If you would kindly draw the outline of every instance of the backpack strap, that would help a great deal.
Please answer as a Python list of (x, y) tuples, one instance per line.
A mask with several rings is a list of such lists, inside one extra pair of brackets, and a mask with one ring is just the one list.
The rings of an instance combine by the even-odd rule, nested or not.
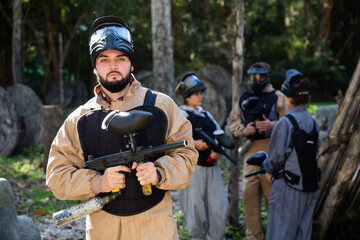
[(156, 100), (157, 94), (152, 91), (149, 89), (148, 89), (145, 96), (143, 105), (148, 106), (155, 106), (155, 102)]
[(284, 116), (287, 117), (289, 119), (293, 126), (295, 130), (296, 131), (300, 129), (298, 124), (296, 120), (292, 115), (288, 114)]

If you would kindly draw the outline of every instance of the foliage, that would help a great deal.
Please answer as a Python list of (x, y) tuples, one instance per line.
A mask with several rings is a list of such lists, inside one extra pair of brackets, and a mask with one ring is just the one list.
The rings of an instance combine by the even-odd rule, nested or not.
[[(254, 62), (262, 60), (270, 63), (272, 67), (272, 83), (278, 89), (283, 80), (285, 70), (289, 68), (297, 68), (311, 80), (314, 91), (314, 101), (332, 101), (338, 89), (345, 90), (357, 62), (360, 51), (359, 38), (360, 2), (355, 0), (326, 1), (314, 0), (305, 1), (295, 0), (255, 0), (245, 2), (245, 54), (244, 65), (245, 69)], [(94, 81), (88, 53), (88, 32), (92, 22), (96, 17), (104, 15), (117, 15), (123, 17), (128, 23), (133, 36), (135, 49), (135, 74), (143, 70), (152, 70), (151, 1), (141, 0), (106, 1), (94, 0), (70, 0), (52, 1), (28, 0), (23, 2), (23, 55), (24, 83), (32, 87), (43, 100), (49, 81), (58, 80), (59, 34), (61, 33), (63, 39), (64, 59), (64, 81), (79, 80), (85, 82), (91, 90)], [(188, 70), (196, 70), (208, 64), (218, 64), (231, 72), (234, 26), (234, 1), (212, 0), (208, 1), (190, 0), (171, 0), (175, 74), (178, 75)], [(0, 27), (5, 30), (0, 33), (0, 44), (5, 47), (0, 50), (0, 86), (11, 86), (11, 15), (12, 1), (6, 0), (0, 4)], [(326, 4), (330, 4), (330, 15), (325, 14)], [(324, 29), (329, 29), (329, 35), (320, 34)], [(330, 26), (328, 28), (322, 27), (324, 22)]]
[(307, 111), (311, 114), (313, 114), (314, 110), (319, 107), (322, 106), (330, 105), (332, 104), (336, 104), (333, 102), (312, 102), (314, 103), (310, 103), (307, 107)]
[(50, 217), (55, 212), (61, 210), (59, 209), (67, 208), (78, 203), (78, 201), (61, 201), (56, 199), (50, 190), (45, 184), (45, 175), (43, 170), (40, 166), (43, 158), (41, 151), (41, 146), (38, 147), (30, 149), (24, 149), (24, 154), (6, 158), (0, 157), (0, 177), (5, 178), (8, 180), (14, 192), (17, 211), (18, 215), (29, 215), (35, 221), (45, 217)]
[(189, 237), (187, 228), (185, 222), (185, 218), (182, 212), (183, 211), (179, 211), (174, 213), (174, 217), (175, 217), (177, 221), (178, 229), (179, 239), (182, 240), (190, 240), (190, 237)]

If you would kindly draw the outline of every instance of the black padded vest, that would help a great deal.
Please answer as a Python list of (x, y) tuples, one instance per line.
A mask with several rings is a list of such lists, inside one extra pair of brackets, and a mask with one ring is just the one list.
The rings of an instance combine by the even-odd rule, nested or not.
[[(98, 109), (95, 104), (95, 109), (87, 113), (80, 118), (77, 123), (77, 127), (82, 149), (83, 149), (85, 162), (91, 154), (94, 158), (119, 152), (121, 150), (128, 150), (126, 147), (128, 141), (124, 136), (101, 128), (101, 124), (103, 120), (111, 110), (106, 110)], [(135, 169), (132, 173), (125, 173), (126, 177), (126, 187), (122, 190), (122, 195), (113, 201), (105, 205), (103, 210), (111, 214), (122, 216), (127, 216), (136, 214), (147, 210), (159, 203), (163, 198), (166, 191), (157, 188), (152, 185), (152, 194), (148, 196), (143, 195), (141, 186), (136, 177)], [(155, 106), (156, 95), (149, 90), (148, 91), (144, 100), (144, 104), (133, 109), (151, 112), (153, 116), (147, 127), (139, 131), (135, 138), (138, 146), (155, 146), (164, 144), (168, 123), (166, 115), (163, 111)], [(164, 154), (158, 154), (148, 159), (153, 162)], [(98, 195), (103, 197), (112, 193), (102, 193)]]
[[(263, 120), (262, 115), (264, 114), (269, 120), (273, 121), (279, 119), (278, 113), (276, 111), (276, 103), (278, 98), (274, 91), (270, 92), (265, 92), (255, 93), (248, 91), (243, 93), (239, 100), (239, 103), (238, 103), (242, 113), (242, 120), (245, 124), (251, 118), (253, 117), (252, 114), (256, 113), (256, 120)], [(241, 106), (244, 101), (253, 96), (256, 97), (260, 97), (257, 103), (253, 109), (245, 111)], [(267, 138), (271, 136), (271, 131), (260, 133), (258, 131), (252, 136), (248, 137), (254, 139), (252, 140)]]

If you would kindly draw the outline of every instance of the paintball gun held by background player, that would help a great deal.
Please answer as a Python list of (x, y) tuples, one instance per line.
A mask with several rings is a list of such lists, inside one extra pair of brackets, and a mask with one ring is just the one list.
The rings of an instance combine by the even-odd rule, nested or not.
[(266, 152), (262, 151), (260, 151), (255, 154), (249, 157), (246, 162), (251, 165), (259, 166), (261, 170), (245, 175), (245, 177), (248, 177), (253, 176), (258, 174), (262, 174), (266, 173), (266, 172), (263, 165), (264, 160), (268, 157)]
[(196, 128), (195, 130), (206, 144), (214, 150), (212, 151), (219, 153), (223, 155), (235, 165), (238, 165), (238, 162), (229, 156), (226, 152), (224, 148), (224, 147), (228, 149), (232, 149), (234, 148), (234, 144), (232, 140), (225, 135), (223, 130), (215, 130), (213, 133), (215, 137), (215, 139), (212, 138), (207, 134), (200, 128)]
[(256, 139), (266, 131), (272, 129), (274, 125), (269, 119), (267, 119), (264, 113), (268, 106), (267, 104), (263, 104), (260, 108), (256, 108), (260, 97), (252, 96), (242, 102), (241, 107), (242, 110), (250, 113), (247, 118), (245, 118), (244, 124), (246, 128), (246, 131), (249, 136), (245, 143), (243, 145), (239, 153), (239, 156), (243, 156), (247, 151), (250, 148), (252, 140)]

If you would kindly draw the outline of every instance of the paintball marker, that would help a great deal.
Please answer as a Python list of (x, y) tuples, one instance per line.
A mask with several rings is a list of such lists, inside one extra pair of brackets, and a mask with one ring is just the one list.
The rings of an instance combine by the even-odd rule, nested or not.
[[(137, 146), (135, 139), (136, 132), (146, 127), (152, 118), (152, 113), (139, 110), (134, 110), (127, 112), (120, 112), (116, 110), (109, 113), (102, 122), (102, 128), (119, 134), (123, 134), (128, 139), (129, 143), (127, 147), (131, 149), (124, 151), (120, 151), (117, 153), (95, 158), (91, 155), (88, 156), (88, 160), (84, 164), (85, 168), (102, 171), (110, 167), (121, 165), (129, 165), (136, 161), (139, 165), (140, 164), (146, 161), (150, 157), (168, 150), (187, 146), (187, 142), (186, 140), (155, 146)], [(69, 209), (62, 210), (54, 214), (53, 217), (56, 225), (60, 226), (102, 209), (105, 204), (112, 201), (121, 195), (121, 191), (118, 189), (114, 189), (111, 194), (105, 197), (95, 197)], [(152, 193), (151, 184), (143, 185), (142, 188), (144, 195), (149, 195)]]
[(241, 107), (243, 110), (248, 111), (250, 112), (250, 116), (246, 119), (245, 125), (246, 125), (251, 122), (255, 122), (262, 118), (262, 112), (267, 108), (267, 104), (265, 104), (258, 110), (256, 110), (254, 109), (259, 99), (259, 97), (249, 97), (249, 98), (242, 102)]
[(213, 132), (215, 139), (213, 139), (200, 128), (196, 128), (195, 130), (199, 135), (204, 142), (213, 149), (213, 151), (220, 153), (230, 160), (234, 165), (238, 165), (237, 161), (236, 161), (229, 156), (225, 151), (224, 147), (229, 149), (233, 149), (234, 148), (234, 144), (232, 140), (226, 136), (225, 135), (223, 130), (217, 130)]
[[(245, 121), (244, 125), (247, 126), (247, 124), (251, 122), (255, 122), (262, 118), (262, 113), (267, 107), (266, 103), (263, 105), (261, 109), (257, 110), (254, 109), (259, 99), (259, 97), (253, 96), (254, 97), (250, 97), (242, 102), (241, 107), (242, 110), (250, 112), (250, 116)], [(239, 156), (243, 156), (251, 146), (252, 139), (254, 139), (256, 135), (261, 134), (257, 129), (255, 134), (254, 134), (248, 139), (246, 141), (243, 145), (239, 153)]]
[(264, 160), (267, 158), (267, 153), (263, 151), (260, 151), (255, 154), (249, 157), (246, 162), (251, 165), (253, 165), (260, 166), (260, 170), (252, 173), (250, 173), (244, 176), (247, 177), (254, 176), (254, 175), (266, 173), (265, 169), (264, 169), (263, 164)]

